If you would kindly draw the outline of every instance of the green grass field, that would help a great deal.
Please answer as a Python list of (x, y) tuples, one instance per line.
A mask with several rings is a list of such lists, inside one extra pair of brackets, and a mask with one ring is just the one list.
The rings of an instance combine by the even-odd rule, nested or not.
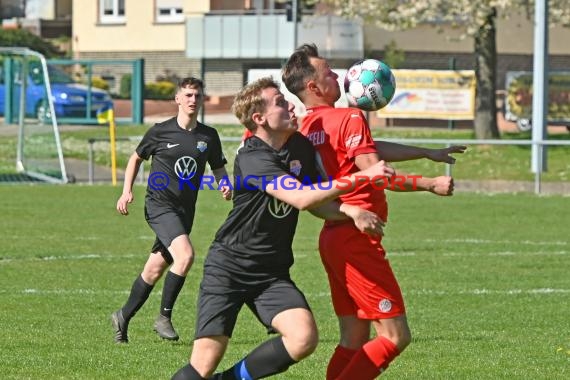
[[(427, 194), (389, 194), (390, 217), (384, 242), (406, 298), (409, 321), (414, 335), (412, 344), (391, 366), (382, 378), (391, 379), (570, 379), (570, 277), (569, 198), (560, 196), (456, 194), (453, 198), (440, 198)], [(143, 218), (144, 187), (137, 187), (130, 217), (122, 217), (113, 209), (121, 187), (97, 186), (4, 185), (0, 187), (2, 246), (0, 257), (1, 378), (6, 379), (167, 379), (185, 362), (189, 354), (194, 325), (195, 299), (203, 262), (210, 241), (230, 207), (214, 190), (201, 192), (192, 239), (199, 255), (178, 301), (173, 318), (182, 338), (177, 344), (160, 340), (151, 329), (159, 307), (162, 280), (130, 326), (130, 344), (115, 345), (108, 315), (122, 305), (147, 256), (153, 237)], [(292, 275), (313, 307), (320, 331), (320, 345), (315, 353), (276, 379), (323, 379), (326, 363), (337, 342), (336, 320), (330, 305), (327, 282), (318, 257), (317, 238), (321, 221), (303, 212), (294, 245), (296, 260)], [(226, 368), (266, 338), (265, 331), (245, 308), (221, 368)]]

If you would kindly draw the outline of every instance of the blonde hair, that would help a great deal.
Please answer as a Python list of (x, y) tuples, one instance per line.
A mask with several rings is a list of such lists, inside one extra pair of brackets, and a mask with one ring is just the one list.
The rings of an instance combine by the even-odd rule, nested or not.
[(255, 123), (252, 119), (252, 115), (257, 112), (263, 112), (267, 104), (261, 95), (263, 89), (270, 88), (274, 88), (279, 90), (280, 86), (272, 77), (263, 77), (243, 87), (237, 94), (234, 99), (232, 106), (232, 111), (239, 121), (243, 125), (250, 131), (254, 131), (257, 127)]

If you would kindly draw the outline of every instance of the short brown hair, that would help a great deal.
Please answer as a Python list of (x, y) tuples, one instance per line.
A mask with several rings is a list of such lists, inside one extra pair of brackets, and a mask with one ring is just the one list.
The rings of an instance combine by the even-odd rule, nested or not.
[(187, 87), (200, 89), (203, 94), (204, 90), (204, 84), (202, 80), (195, 77), (186, 77), (179, 80), (177, 87), (177, 91), (179, 91), (182, 89)]
[(232, 106), (232, 111), (244, 127), (253, 132), (256, 128), (256, 124), (252, 121), (252, 115), (257, 112), (262, 112), (265, 110), (266, 104), (265, 100), (260, 96), (263, 89), (270, 88), (274, 88), (279, 90), (280, 86), (272, 77), (263, 77), (243, 87), (237, 94), (234, 99)]
[(299, 94), (304, 90), (306, 82), (310, 79), (314, 79), (316, 72), (315, 68), (310, 64), (310, 58), (320, 58), (316, 44), (303, 44), (291, 55), (283, 67), (282, 76), (282, 80), (287, 89), (293, 94), (300, 98)]

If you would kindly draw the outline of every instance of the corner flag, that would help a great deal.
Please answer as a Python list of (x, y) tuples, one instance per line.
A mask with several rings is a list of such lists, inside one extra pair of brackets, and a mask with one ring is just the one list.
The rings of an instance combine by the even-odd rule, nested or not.
[(105, 106), (97, 111), (97, 122), (100, 124), (109, 124), (109, 132), (111, 153), (112, 179), (112, 183), (114, 187), (117, 181), (116, 176), (116, 156), (115, 133), (115, 127), (114, 112), (112, 106)]
[(100, 124), (104, 124), (109, 123), (114, 120), (114, 115), (113, 108), (110, 106), (104, 106), (97, 111), (97, 122)]

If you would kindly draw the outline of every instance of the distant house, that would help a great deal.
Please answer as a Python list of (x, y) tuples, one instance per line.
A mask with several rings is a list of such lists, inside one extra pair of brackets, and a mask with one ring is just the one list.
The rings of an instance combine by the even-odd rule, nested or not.
[(49, 39), (59, 38), (70, 39), (72, 32), (72, 0), (0, 0), (0, 16), (3, 28), (12, 28), (19, 27), (24, 28), (41, 37)]
[[(145, 82), (152, 82), (159, 78), (190, 75), (204, 77), (209, 95), (232, 95), (247, 81), (247, 70), (254, 68), (279, 68), (296, 44), (314, 41), (336, 67), (347, 67), (353, 61), (365, 55), (382, 58), (386, 46), (394, 41), (396, 47), (405, 52), (405, 60), (400, 68), (448, 69), (452, 64), (458, 69), (473, 69), (473, 40), (452, 41), (453, 29), (441, 34), (429, 25), (402, 32), (390, 32), (329, 16), (313, 16), (314, 10), (304, 10), (297, 32), (288, 18), (286, 2), (271, 0), (157, 0), (151, 1), (129, 0), (72, 0), (72, 46), (75, 58), (90, 59), (145, 58)], [(533, 30), (532, 22), (521, 15), (512, 15), (509, 20), (500, 20), (497, 25), (498, 71), (498, 87), (503, 88), (506, 71), (532, 69)], [(550, 30), (550, 69), (570, 69), (570, 28), (555, 28)]]
[(25, 16), (25, 0), (2, 0), (0, 8), (0, 19), (24, 18)]

